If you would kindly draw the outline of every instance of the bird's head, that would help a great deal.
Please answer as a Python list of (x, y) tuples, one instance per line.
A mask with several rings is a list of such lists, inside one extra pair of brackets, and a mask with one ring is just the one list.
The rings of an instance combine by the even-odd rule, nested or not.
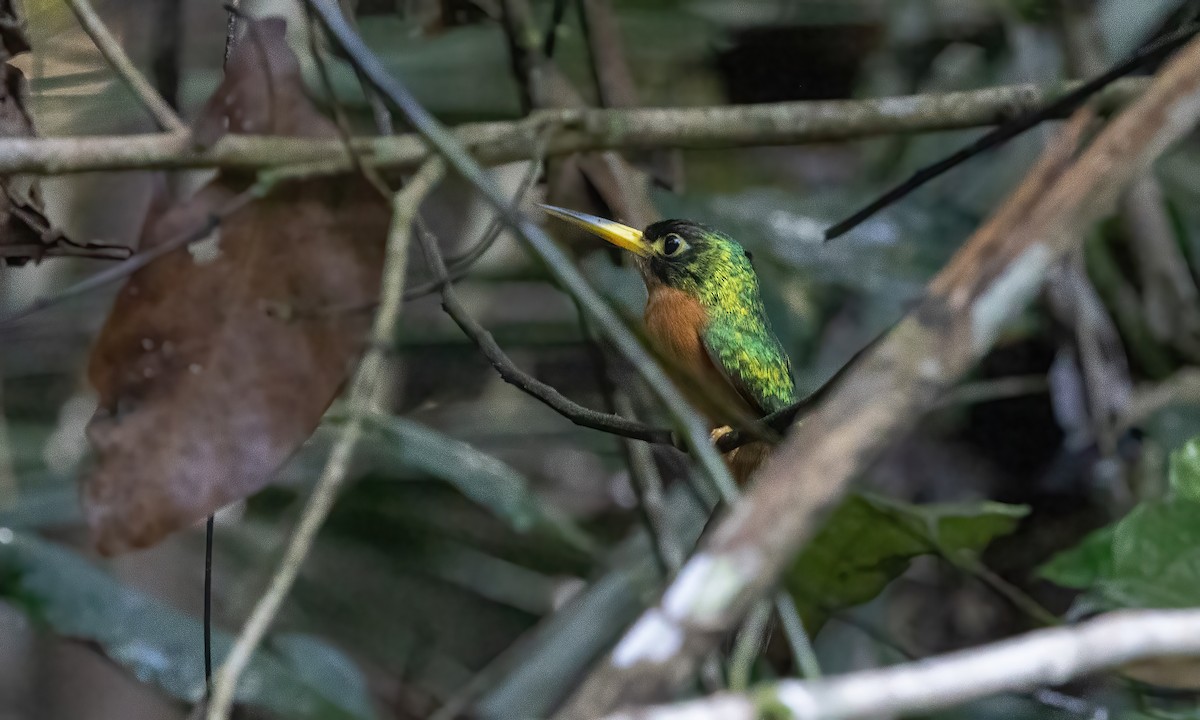
[(552, 206), (542, 205), (548, 213), (586, 230), (635, 255), (645, 283), (652, 292), (657, 284), (680, 290), (700, 300), (706, 307), (723, 306), (749, 301), (757, 304), (758, 282), (748, 252), (737, 241), (718, 231), (698, 223), (685, 220), (664, 220), (650, 225), (644, 231), (591, 215)]

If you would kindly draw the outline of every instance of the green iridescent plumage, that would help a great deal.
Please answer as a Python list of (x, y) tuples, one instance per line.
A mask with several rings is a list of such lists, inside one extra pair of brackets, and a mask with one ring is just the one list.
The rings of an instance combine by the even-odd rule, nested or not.
[(558, 207), (542, 205), (552, 215), (595, 234), (636, 256), (649, 294), (645, 317), (648, 333), (667, 359), (686, 374), (685, 381), (701, 394), (700, 400), (716, 400), (715, 404), (702, 402), (711, 419), (723, 421), (729, 395), (710, 385), (723, 380), (748, 407), (760, 415), (783, 409), (798, 400), (788, 357), (771, 328), (760, 295), (758, 280), (747, 251), (730, 237), (698, 223), (681, 220), (655, 222), (643, 231), (603, 218)]
[(654, 250), (640, 260), (648, 286), (657, 283), (682, 291), (699, 302), (708, 316), (708, 324), (700, 331), (701, 339), (713, 363), (752, 407), (763, 413), (770, 413), (794, 403), (798, 398), (787, 355), (772, 329), (761, 299), (758, 280), (748, 254), (738, 242), (715, 230), (690, 221), (668, 220), (651, 225), (644, 233), (645, 241)]

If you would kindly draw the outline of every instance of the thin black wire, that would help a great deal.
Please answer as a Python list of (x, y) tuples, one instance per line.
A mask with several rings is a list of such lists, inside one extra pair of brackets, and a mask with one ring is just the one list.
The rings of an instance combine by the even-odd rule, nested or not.
[[(211, 698), (213, 669), (212, 656), (212, 579), (213, 549), (215, 529), (215, 514), (210, 514), (206, 521), (203, 605), (203, 655), (205, 682), (205, 699)], [(236, 37), (237, 20), (240, 15), (239, 0), (231, 0), (223, 5), (228, 14), (227, 31), (223, 58), (222, 71), (226, 69)]]
[(880, 211), (911, 193), (923, 185), (978, 154), (1002, 144), (1048, 119), (1066, 116), (1084, 104), (1089, 98), (1115, 81), (1161, 59), (1188, 41), (1200, 28), (1195, 22), (1190, 24), (1145, 46), (1105, 72), (1041, 108), (1023, 115), (994, 129), (955, 153), (920, 169), (907, 179), (864, 207), (825, 231), (825, 242), (843, 235)]
[(203, 648), (206, 694), (206, 698), (211, 694), (212, 684), (212, 655), (211, 630), (212, 602), (212, 570), (214, 527), (214, 514), (207, 517), (206, 528), (204, 587), (203, 620)]

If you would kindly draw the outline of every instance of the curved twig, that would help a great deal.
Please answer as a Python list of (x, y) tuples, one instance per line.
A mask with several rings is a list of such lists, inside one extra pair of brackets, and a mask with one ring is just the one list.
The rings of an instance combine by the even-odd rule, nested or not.
[(87, 0), (67, 0), (68, 4), (83, 28), (106, 60), (152, 116), (161, 129), (175, 133), (187, 133), (188, 128), (171, 107), (134, 65)]

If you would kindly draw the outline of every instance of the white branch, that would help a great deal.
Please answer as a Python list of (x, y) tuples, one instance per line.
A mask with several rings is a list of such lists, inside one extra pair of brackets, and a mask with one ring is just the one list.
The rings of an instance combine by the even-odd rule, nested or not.
[(1001, 693), (1059, 685), (1090, 674), (1119, 667), (1136, 661), (1167, 657), (1200, 656), (1200, 610), (1120, 611), (1079, 625), (1037, 631), (982, 647), (876, 670), (858, 672), (818, 681), (786, 681), (763, 687), (749, 694), (724, 693), (677, 704), (638, 708), (608, 716), (610, 720), (738, 720), (789, 717), (799, 720), (838, 720), (929, 713)]

